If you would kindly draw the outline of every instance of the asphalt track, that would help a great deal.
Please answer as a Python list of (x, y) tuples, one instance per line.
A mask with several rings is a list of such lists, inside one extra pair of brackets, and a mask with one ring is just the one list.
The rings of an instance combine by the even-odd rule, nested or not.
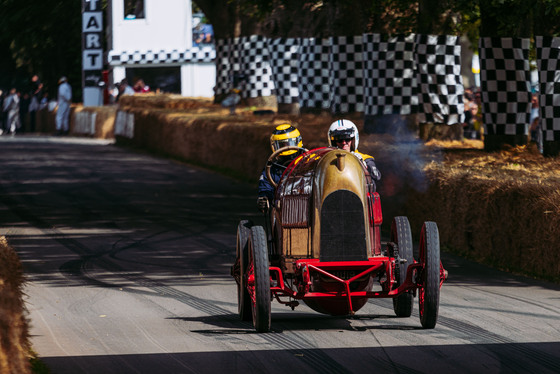
[(273, 301), (272, 333), (256, 334), (251, 325), (238, 319), (235, 281), (228, 275), (235, 256), (235, 231), (239, 219), (261, 220), (255, 206), (255, 187), (202, 169), (115, 146), (107, 141), (66, 137), (0, 137), (0, 235), (6, 235), (19, 254), (28, 280), (25, 290), (34, 348), (54, 373), (282, 373), (293, 372), (320, 373), (560, 373), (560, 286), (502, 273), (444, 253), (441, 258), (450, 276), (441, 291), (439, 322), (434, 330), (421, 329), (416, 301), (412, 318), (395, 318), (390, 300), (372, 300), (352, 318), (332, 317), (316, 313), (302, 304), (293, 311)]

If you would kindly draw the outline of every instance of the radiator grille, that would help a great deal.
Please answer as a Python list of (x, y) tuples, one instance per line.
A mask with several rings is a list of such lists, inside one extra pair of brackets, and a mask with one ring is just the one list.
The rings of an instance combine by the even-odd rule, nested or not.
[(320, 258), (321, 261), (358, 261), (367, 260), (367, 249), (363, 207), (362, 203), (359, 197), (351, 191), (343, 190), (332, 192), (324, 201), (321, 209)]

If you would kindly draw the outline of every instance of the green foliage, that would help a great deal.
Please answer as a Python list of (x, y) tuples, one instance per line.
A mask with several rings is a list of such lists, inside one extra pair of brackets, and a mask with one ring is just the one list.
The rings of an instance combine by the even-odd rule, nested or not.
[[(419, 11), (423, 9), (422, 27), (427, 27), (437, 33), (445, 33), (468, 36), (472, 45), (476, 47), (479, 36), (527, 37), (535, 35), (560, 35), (560, 0), (321, 0), (195, 0), (192, 10), (204, 12), (221, 37), (232, 36), (237, 24), (248, 25), (247, 32), (256, 29), (255, 24), (268, 25), (268, 30), (276, 30), (283, 35), (302, 36), (344, 35), (365, 32), (378, 32), (384, 34), (405, 34), (419, 32)], [(0, 86), (19, 80), (27, 82), (32, 74), (38, 74), (52, 96), (56, 90), (56, 82), (61, 75), (67, 75), (74, 89), (76, 99), (80, 100), (81, 92), (81, 0), (44, 0), (31, 2), (19, 0), (0, 0)], [(5, 78), (20, 73), (21, 78)], [(102, 0), (103, 8), (107, 7), (107, 0)], [(275, 16), (274, 22), (270, 22), (270, 16)]]
[(38, 74), (49, 90), (50, 94), (54, 95), (58, 78), (63, 75), (68, 76), (75, 92), (75, 96), (79, 96), (81, 89), (81, 1), (45, 0), (34, 2), (24, 2), (17, 0), (0, 0), (0, 45), (9, 41), (10, 55), (1, 55), (3, 60), (11, 59), (18, 70), (29, 77), (34, 74)]
[(409, 0), (381, 0), (373, 2), (372, 11), (371, 18), (372, 19), (371, 26), (369, 31), (388, 35), (397, 34), (408, 34), (416, 32), (418, 7), (418, 2)]
[(471, 49), (477, 51), (478, 41), (480, 34), (481, 17), (480, 8), (477, 1), (467, 0), (457, 0), (451, 2), (452, 5), (451, 12), (455, 15), (457, 20), (454, 31), (455, 35), (466, 35), (471, 44)]
[(517, 0), (489, 0), (480, 2), (482, 19), (481, 30), (481, 36), (502, 37), (529, 37), (532, 33), (532, 16), (535, 12), (539, 0), (535, 1)]
[(542, 0), (545, 10), (545, 14), (548, 16), (560, 16), (560, 2), (557, 0)]
[[(252, 17), (263, 20), (267, 15), (271, 14), (274, 9), (274, 0), (246, 0), (244, 1), (238, 2), (240, 6), (240, 13), (245, 16)], [(282, 4), (285, 1), (279, 1), (278, 3)]]

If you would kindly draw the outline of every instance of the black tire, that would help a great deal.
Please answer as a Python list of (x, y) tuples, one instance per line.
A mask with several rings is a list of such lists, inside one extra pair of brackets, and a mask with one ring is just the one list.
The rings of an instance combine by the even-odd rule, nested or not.
[(270, 331), (271, 323), (271, 304), (270, 281), (267, 241), (265, 230), (262, 226), (255, 226), (251, 228), (251, 238), (249, 244), (249, 260), (252, 265), (252, 269), (254, 277), (254, 300), (252, 300), (252, 312), (253, 324), (257, 332), (266, 332)]
[[(397, 281), (396, 286), (400, 286), (406, 278), (408, 266), (413, 263), (413, 246), (411, 229), (407, 217), (402, 216), (398, 216), (393, 219), (391, 229), (391, 241), (397, 244), (398, 250), (398, 259), (402, 259), (406, 261), (404, 262), (399, 261), (397, 265), (398, 269)], [(398, 296), (393, 299), (393, 305), (396, 316), (405, 318), (411, 316), (413, 308), (413, 295), (412, 291), (408, 291)]]
[(420, 320), (423, 328), (428, 329), (434, 328), (437, 322), (439, 305), (440, 289), (440, 252), (439, 231), (435, 222), (425, 222), (421, 232), (419, 254), (421, 263), (423, 267), (422, 274), (422, 288), (419, 289), (419, 306)]
[(246, 271), (248, 264), (248, 243), (251, 232), (252, 222), (248, 220), (241, 220), (237, 229), (237, 236), (236, 255), (239, 259), (240, 269), (240, 281), (237, 288), (238, 302), (238, 313), (240, 318), (244, 321), (248, 321), (252, 320), (251, 303), (251, 299), (246, 287)]

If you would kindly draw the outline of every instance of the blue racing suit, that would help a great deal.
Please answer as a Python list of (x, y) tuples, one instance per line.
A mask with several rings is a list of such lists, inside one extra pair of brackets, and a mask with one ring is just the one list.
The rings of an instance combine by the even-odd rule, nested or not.
[[(287, 156), (280, 156), (277, 163), (275, 163), (271, 166), (270, 173), (273, 180), (277, 185), (280, 180), (282, 175), (290, 163), (298, 154), (297, 153)], [(258, 192), (258, 197), (266, 196), (268, 199), (271, 206), (274, 199), (275, 188), (270, 182), (267, 177), (266, 172), (266, 166), (263, 170), (259, 179)]]

